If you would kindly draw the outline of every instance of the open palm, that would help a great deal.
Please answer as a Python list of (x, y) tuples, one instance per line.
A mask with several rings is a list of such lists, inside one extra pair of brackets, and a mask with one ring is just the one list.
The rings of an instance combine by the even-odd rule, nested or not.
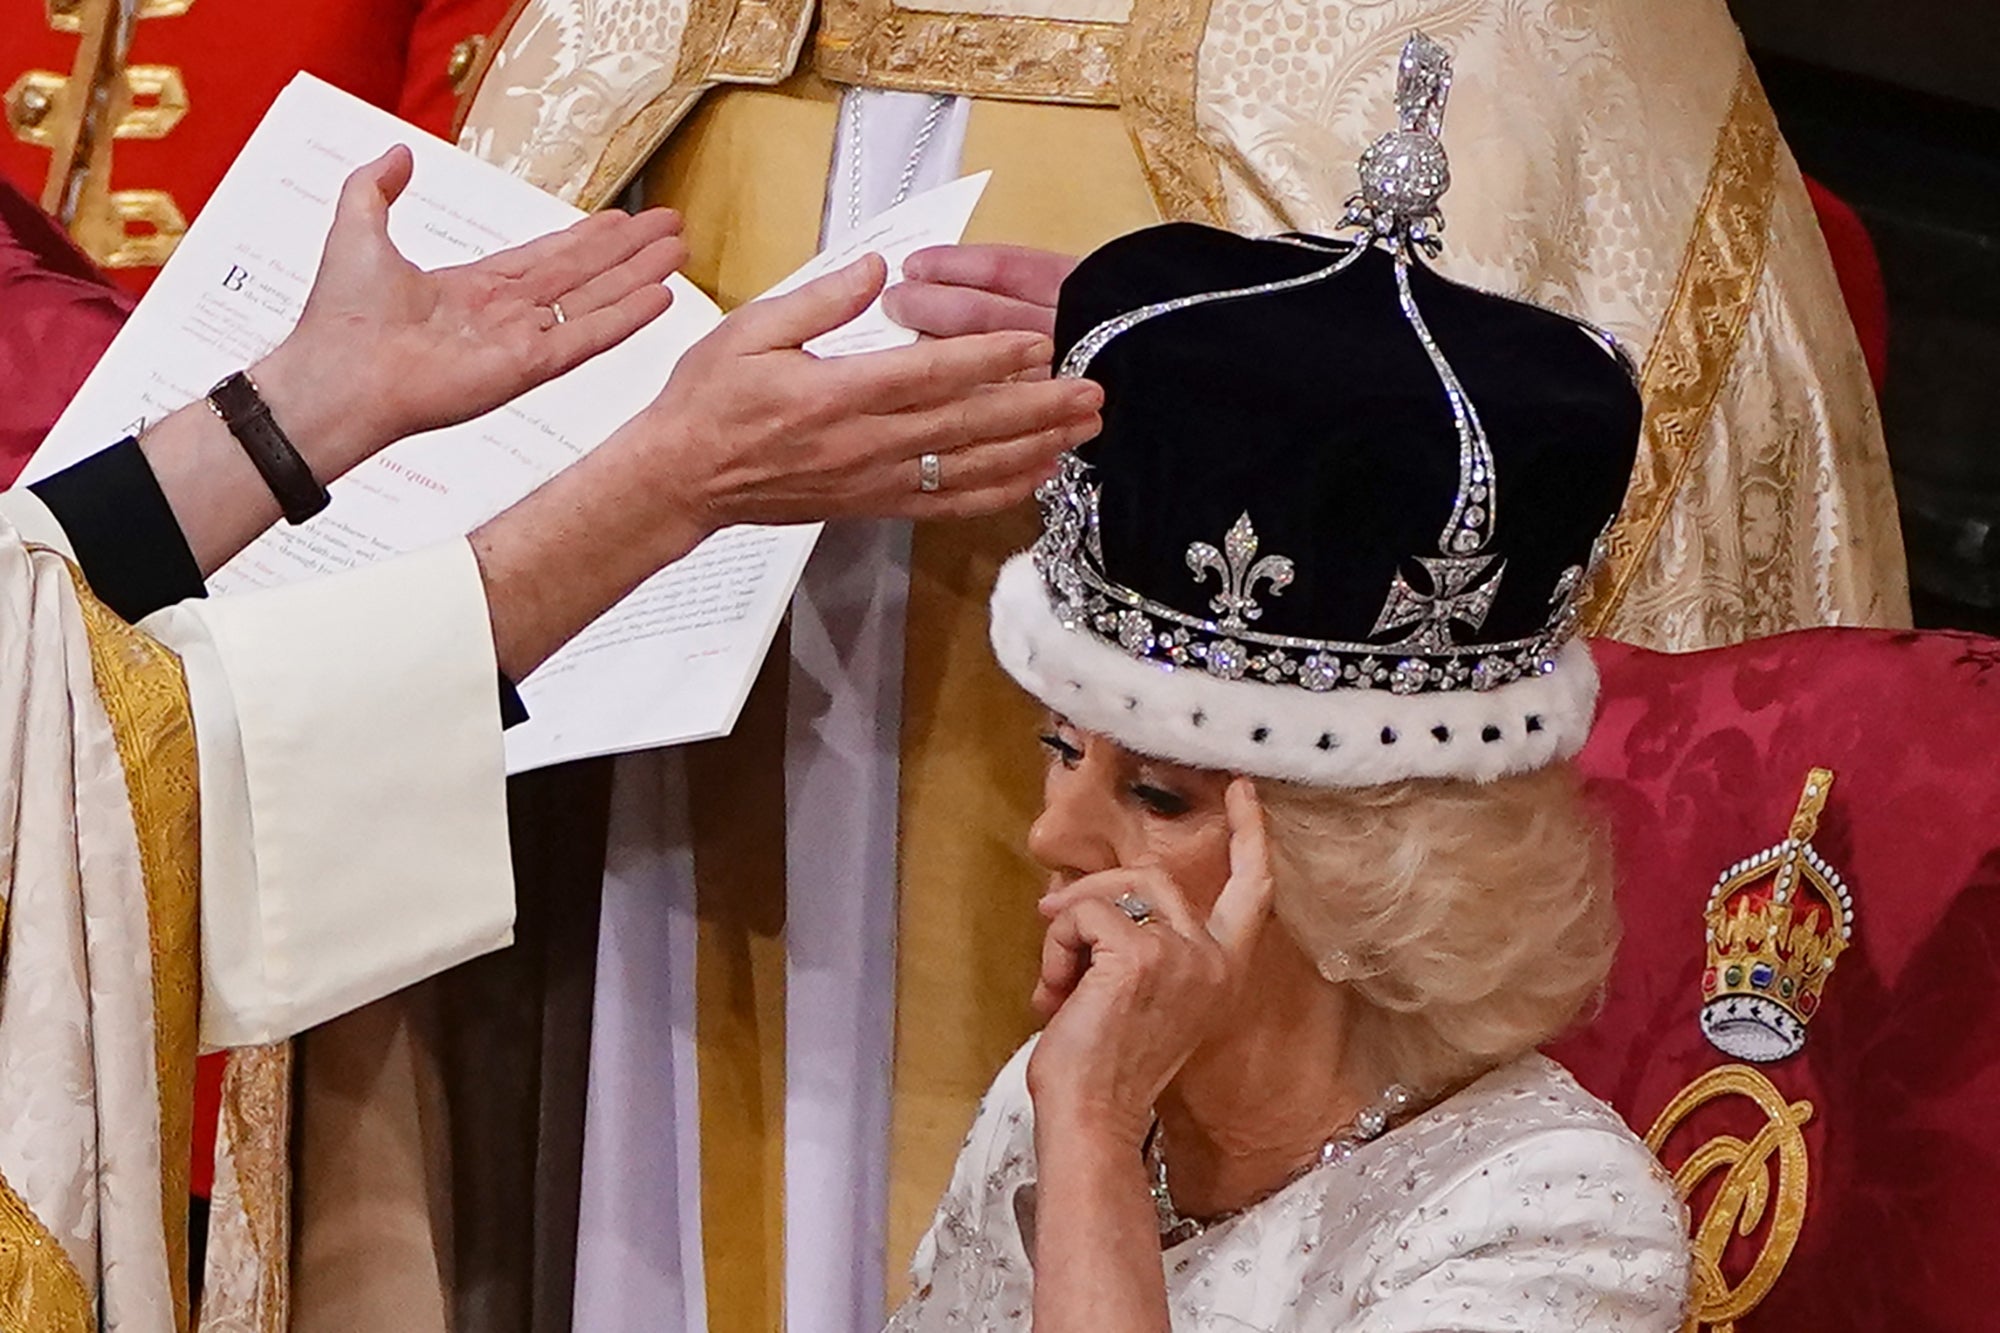
[(470, 263), (424, 272), (403, 257), (388, 237), (388, 210), (411, 179), (412, 155), (400, 145), (351, 175), (343, 190), (314, 285), (290, 344), (312, 364), (314, 379), (352, 405), (358, 430), (373, 446), (479, 415), (609, 348), (663, 312), (672, 299), (662, 282), (685, 258), (678, 215), (662, 209), (633, 216), (614, 211), (594, 215), (556, 233)]

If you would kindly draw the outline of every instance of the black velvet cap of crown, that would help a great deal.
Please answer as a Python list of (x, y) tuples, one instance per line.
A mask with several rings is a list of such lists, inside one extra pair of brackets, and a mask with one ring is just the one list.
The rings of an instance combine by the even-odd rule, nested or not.
[[(1234, 521), (1248, 513), (1263, 553), (1289, 557), (1296, 577), (1281, 593), (1258, 592), (1260, 634), (1391, 645), (1408, 631), (1372, 632), (1397, 574), (1428, 591), (1417, 557), (1436, 556), (1460, 486), (1460, 443), (1446, 389), (1398, 300), (1393, 255), (1373, 246), (1339, 275), (1285, 291), (1220, 300), (1156, 316), (1111, 339), (1084, 372), (1106, 388), (1103, 433), (1076, 451), (1101, 489), (1098, 516), (1104, 575), (1148, 599), (1208, 621), (1216, 582), (1197, 582), (1186, 559), (1191, 542), (1220, 546)], [(1635, 460), (1642, 408), (1629, 364), (1575, 320), (1450, 281), (1411, 260), (1409, 283), (1423, 319), (1482, 419), (1494, 460), (1494, 525), (1484, 553), (1505, 560), (1496, 596), (1480, 629), (1452, 625), (1457, 645), (1525, 640), (1546, 632), (1564, 571), (1589, 564), (1593, 543), (1620, 507)], [(1173, 223), (1131, 234), (1086, 257), (1062, 287), (1056, 326), (1057, 359), (1103, 321), (1168, 299), (1289, 279), (1326, 267), (1351, 243), (1315, 238), (1253, 240), (1201, 225)]]

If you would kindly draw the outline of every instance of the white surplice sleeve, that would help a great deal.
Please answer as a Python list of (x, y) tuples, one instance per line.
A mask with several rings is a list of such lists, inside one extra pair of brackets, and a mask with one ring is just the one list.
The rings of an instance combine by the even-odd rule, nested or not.
[[(201, 830), (202, 1042), (212, 1047), (276, 1042), (511, 941), (514, 907), (495, 658), (482, 581), (468, 543), (459, 540), (345, 573), (259, 592), (178, 603), (147, 617), (140, 626), (181, 657), (189, 690), (198, 751)], [(26, 541), (77, 557), (59, 521), (32, 491), (0, 492), (0, 514)]]
[(199, 752), (202, 847), (203, 1042), (214, 1047), (277, 1041), (511, 941), (514, 908), (494, 653), (481, 580), (468, 543), (457, 541), (332, 577), (168, 607), (141, 626), (181, 656), (188, 680)]

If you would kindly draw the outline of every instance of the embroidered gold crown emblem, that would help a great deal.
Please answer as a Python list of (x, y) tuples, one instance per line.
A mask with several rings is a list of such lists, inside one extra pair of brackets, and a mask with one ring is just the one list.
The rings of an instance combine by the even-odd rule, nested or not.
[(1820, 1007), (1824, 986), (1853, 935), (1854, 915), (1849, 889), (1811, 844), (1835, 776), (1829, 769), (1810, 770), (1786, 839), (1725, 869), (1714, 886), (1706, 907), (1707, 964), (1703, 976), (1702, 1030), (1713, 1045), (1734, 1058), (1769, 1063), (1793, 1055), (1804, 1046), (1807, 1025)]

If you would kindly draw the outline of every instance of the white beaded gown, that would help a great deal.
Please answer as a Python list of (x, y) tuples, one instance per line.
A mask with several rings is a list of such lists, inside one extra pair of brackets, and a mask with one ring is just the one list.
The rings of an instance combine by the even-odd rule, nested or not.
[[(1586, 1329), (1670, 1333), (1680, 1329), (1690, 1270), (1685, 1212), (1667, 1175), (1614, 1111), (1583, 1090), (1560, 1065), (1535, 1053), (1502, 1067), (1337, 1163), (1316, 1168), (1265, 1202), (1162, 1254), (1175, 1333), (1552, 1333)], [(1013, 1057), (992, 1085), (958, 1159), (953, 1179), (912, 1266), (913, 1292), (888, 1325), (892, 1333), (1030, 1329), (1035, 1165), (1032, 1114), (1024, 1076), (1032, 1041)]]

